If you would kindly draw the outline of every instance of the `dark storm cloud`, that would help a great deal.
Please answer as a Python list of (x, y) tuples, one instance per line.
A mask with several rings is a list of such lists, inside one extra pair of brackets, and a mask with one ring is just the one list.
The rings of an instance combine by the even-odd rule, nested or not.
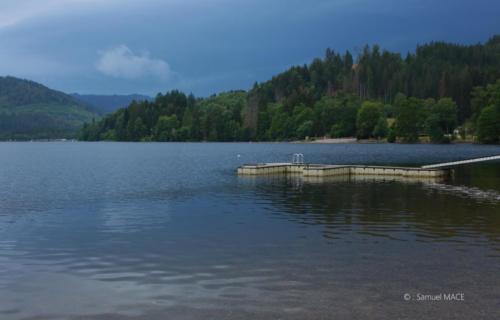
[(194, 0), (154, 0), (136, 1), (58, 0), (36, 1), (0, 2), (0, 73), (29, 78), (68, 92), (95, 93), (127, 93), (136, 92), (150, 94), (175, 88), (201, 95), (206, 95), (224, 90), (249, 88), (255, 81), (262, 81), (292, 65), (307, 63), (314, 57), (321, 56), (328, 46), (339, 51), (350, 50), (356, 53), (365, 44), (379, 43), (383, 48), (405, 52), (413, 50), (416, 44), (436, 40), (470, 43), (479, 42), (500, 31), (500, 3), (482, 0), (473, 1), (382, 0), (378, 1), (358, 0), (309, 1), (217, 0), (198, 1)]

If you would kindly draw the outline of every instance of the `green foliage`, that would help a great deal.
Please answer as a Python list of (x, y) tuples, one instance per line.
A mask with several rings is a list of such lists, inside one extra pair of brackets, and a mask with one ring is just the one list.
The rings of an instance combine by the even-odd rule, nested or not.
[(398, 101), (399, 105), (395, 106), (397, 107), (396, 125), (395, 127), (396, 135), (401, 138), (403, 142), (412, 143), (417, 142), (422, 125), (423, 111), (422, 104), (421, 100), (414, 98), (410, 98), (406, 99), (402, 99)]
[(297, 130), (297, 138), (302, 139), (311, 136), (314, 124), (312, 120), (307, 120), (300, 125)]
[(315, 104), (313, 108), (314, 112), (314, 135), (318, 136), (322, 136), (330, 134), (333, 137), (343, 137), (354, 136), (356, 133), (356, 121), (357, 113), (360, 103), (358, 99), (351, 95), (341, 95), (334, 97), (325, 96)]
[(426, 126), (426, 131), (430, 138), (430, 141), (434, 143), (443, 143), (445, 140), (444, 132), (441, 126), (440, 125), (440, 120), (438, 115), (436, 114), (430, 114), (426, 121), (425, 128)]
[(392, 126), (391, 126), (388, 131), (387, 138), (387, 142), (392, 143), (396, 142), (397, 137), (396, 135), (396, 131), (394, 127)]
[[(357, 117), (356, 123), (357, 129), (357, 138), (364, 139), (374, 137), (374, 130), (382, 116), (382, 111), (383, 105), (380, 103), (369, 101), (365, 101), (362, 105), (358, 112)], [(385, 121), (385, 118), (382, 119)]]
[(445, 134), (449, 135), (452, 134), (452, 130), (457, 126), (457, 107), (454, 101), (448, 98), (442, 98), (436, 103), (431, 105), (430, 109), (428, 111), (428, 116), (425, 122), (425, 127), (426, 131), (430, 138), (431, 142), (436, 143), (444, 143), (449, 142), (449, 138)]
[(373, 131), (373, 136), (379, 139), (381, 138), (385, 138), (387, 136), (389, 129), (387, 124), (387, 120), (384, 116), (380, 116), (375, 127)]
[(483, 108), (478, 118), (477, 131), (478, 129), (478, 140), (483, 143), (498, 143), (500, 140), (500, 105), (490, 105), (490, 106)]
[(305, 122), (310, 121), (312, 121), (313, 117), (313, 111), (312, 109), (307, 107), (303, 104), (300, 104), (293, 109), (293, 115), (292, 113), (294, 124), (294, 126), (298, 128), (301, 125)]
[(437, 115), (439, 122), (439, 126), (444, 132), (448, 134), (452, 133), (452, 130), (457, 126), (458, 122), (457, 117), (457, 113), (458, 109), (456, 103), (452, 99), (448, 98), (441, 98), (431, 109), (430, 113)]
[(500, 142), (500, 79), (496, 83), (488, 85), (489, 86), (475, 88), (473, 95), (473, 105), (474, 109), (478, 114), (476, 122), (477, 137), (480, 143), (496, 143)]
[[(179, 127), (179, 122), (175, 114), (170, 116), (160, 116), (156, 124), (153, 129), (154, 135), (154, 141), (175, 141), (177, 137), (177, 133), (175, 129)], [(137, 118), (137, 122), (141, 118)]]
[(471, 102), (472, 106), (473, 114), (472, 120), (476, 121), (478, 116), (481, 114), (481, 110), (486, 107), (492, 105), (500, 105), (500, 78), (496, 82), (483, 87), (475, 87), (471, 94), (472, 96)]
[(283, 104), (278, 104), (270, 107), (271, 117), (271, 124), (269, 130), (268, 136), (273, 140), (284, 140), (289, 139), (295, 137), (295, 133), (294, 122), (292, 118), (288, 114), (285, 110)]

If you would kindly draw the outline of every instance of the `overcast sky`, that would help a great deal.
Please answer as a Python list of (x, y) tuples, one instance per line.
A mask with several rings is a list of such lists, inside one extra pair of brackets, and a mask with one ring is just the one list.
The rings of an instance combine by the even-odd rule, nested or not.
[(175, 88), (201, 96), (232, 89), (248, 89), (256, 81), (263, 81), (293, 65), (308, 63), (315, 57), (322, 56), (327, 46), (342, 52), (348, 49), (355, 53), (366, 44), (379, 43), (382, 47), (404, 53), (413, 50), (417, 44), (435, 40), (469, 43), (483, 42), (496, 33), (500, 33), (500, 1), (490, 0), (283, 0), (26, 0), (0, 0), (0, 75), (10, 75), (35, 80), (53, 88), (67, 92), (112, 94), (139, 93), (151, 95)]

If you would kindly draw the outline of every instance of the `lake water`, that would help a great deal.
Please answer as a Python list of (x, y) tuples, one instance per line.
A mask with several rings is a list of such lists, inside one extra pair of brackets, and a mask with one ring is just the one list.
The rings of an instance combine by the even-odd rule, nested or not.
[[(171, 143), (69, 143), (0, 143), (0, 319), (416, 319), (498, 319), (500, 313), (500, 162), (493, 162), (459, 167), (447, 181), (408, 181), (365, 179), (304, 180), (298, 177), (238, 177), (235, 173), (236, 166), (252, 162), (289, 161), (293, 153), (302, 152), (309, 163), (418, 165), (499, 154), (500, 146), (455, 145), (327, 144)], [(436, 295), (463, 292), (465, 301), (418, 301), (418, 294)]]

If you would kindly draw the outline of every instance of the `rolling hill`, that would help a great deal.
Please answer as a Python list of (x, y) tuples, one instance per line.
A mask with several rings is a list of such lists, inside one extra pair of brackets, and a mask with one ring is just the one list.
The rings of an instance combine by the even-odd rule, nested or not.
[(95, 110), (101, 114), (106, 114), (114, 112), (121, 108), (127, 107), (134, 101), (150, 101), (154, 99), (150, 97), (143, 95), (136, 94), (124, 95), (106, 95), (86, 94), (82, 94), (74, 93), (70, 95), (77, 100), (85, 104), (89, 105)]
[(89, 123), (99, 118), (98, 113), (92, 110), (90, 106), (83, 103), (64, 93), (50, 89), (36, 82), (8, 76), (0, 78), (0, 140), (56, 139), (61, 138), (73, 138), (84, 123)]

